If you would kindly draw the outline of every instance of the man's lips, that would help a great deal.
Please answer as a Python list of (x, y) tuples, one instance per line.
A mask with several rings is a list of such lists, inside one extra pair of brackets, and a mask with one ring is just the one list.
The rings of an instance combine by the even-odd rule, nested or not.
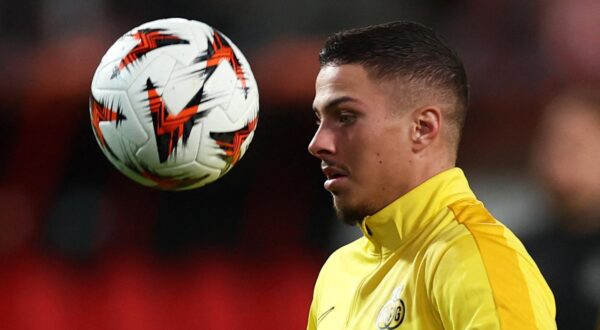
[(327, 179), (324, 183), (324, 188), (329, 191), (330, 191), (340, 184), (348, 178), (349, 172), (339, 166), (332, 165), (326, 164), (322, 164), (322, 170), (325, 175)]

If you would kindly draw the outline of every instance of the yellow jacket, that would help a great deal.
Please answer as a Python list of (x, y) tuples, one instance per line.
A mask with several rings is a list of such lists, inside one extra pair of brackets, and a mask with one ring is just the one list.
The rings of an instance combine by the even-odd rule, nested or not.
[(502, 224), (496, 220), (474, 196), (462, 171), (455, 167), (433, 177), (373, 215), (365, 218), (361, 226), (364, 236), (334, 252), (322, 268), (316, 283), (308, 323), (308, 330), (427, 329), (556, 329), (554, 297), (538, 268), (516, 236)]

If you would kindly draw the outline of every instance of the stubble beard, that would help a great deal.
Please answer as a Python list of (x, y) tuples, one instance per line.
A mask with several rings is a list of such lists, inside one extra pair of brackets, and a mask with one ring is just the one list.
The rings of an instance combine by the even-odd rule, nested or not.
[(333, 197), (333, 204), (336, 214), (337, 218), (341, 220), (345, 224), (350, 226), (354, 226), (359, 225), (368, 214), (365, 208), (358, 207), (354, 208), (340, 206), (335, 196), (331, 196)]

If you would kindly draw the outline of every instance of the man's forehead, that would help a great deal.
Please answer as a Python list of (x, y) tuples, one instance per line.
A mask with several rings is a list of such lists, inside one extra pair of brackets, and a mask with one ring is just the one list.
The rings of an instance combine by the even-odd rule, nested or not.
[(362, 66), (354, 64), (334, 66), (326, 66), (321, 69), (317, 77), (315, 86), (316, 88), (316, 94), (313, 103), (313, 109), (319, 110), (329, 106), (345, 102), (359, 101), (370, 93), (376, 92), (375, 86), (370, 86), (371, 82)]
[(368, 79), (367, 72), (362, 65), (356, 64), (346, 64), (342, 65), (327, 65), (322, 67), (319, 72), (316, 79), (316, 89), (332, 86), (348, 87), (353, 85), (358, 82), (357, 79), (361, 80)]

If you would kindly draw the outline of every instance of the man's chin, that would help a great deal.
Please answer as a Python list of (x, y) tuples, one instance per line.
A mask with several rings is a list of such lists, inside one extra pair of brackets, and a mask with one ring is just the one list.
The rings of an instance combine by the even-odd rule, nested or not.
[(336, 213), (337, 217), (344, 223), (351, 226), (355, 226), (361, 223), (362, 221), (367, 215), (364, 208), (357, 207), (353, 207), (344, 204), (334, 197), (334, 206)]

